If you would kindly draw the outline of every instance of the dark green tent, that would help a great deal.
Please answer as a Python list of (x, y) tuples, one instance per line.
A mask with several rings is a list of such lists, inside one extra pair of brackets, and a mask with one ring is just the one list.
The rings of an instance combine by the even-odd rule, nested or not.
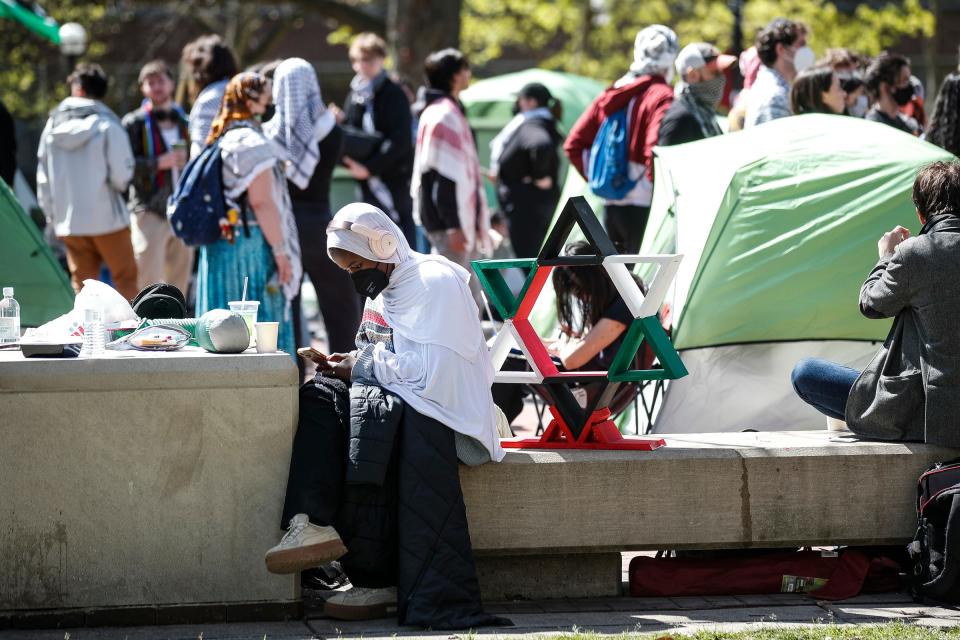
[(0, 240), (0, 287), (15, 287), (15, 296), (21, 307), (21, 326), (38, 326), (73, 309), (74, 292), (64, 271), (54, 257), (33, 221), (26, 215), (8, 186), (0, 179), (0, 226), (3, 230)]

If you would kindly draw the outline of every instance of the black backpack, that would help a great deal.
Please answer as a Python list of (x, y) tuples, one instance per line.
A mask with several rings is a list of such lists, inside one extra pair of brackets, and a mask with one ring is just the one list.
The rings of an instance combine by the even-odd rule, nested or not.
[(908, 548), (913, 567), (911, 593), (916, 601), (928, 603), (960, 604), (960, 519), (960, 459), (936, 464), (921, 475), (918, 482), (917, 505), (918, 524), (914, 539)]

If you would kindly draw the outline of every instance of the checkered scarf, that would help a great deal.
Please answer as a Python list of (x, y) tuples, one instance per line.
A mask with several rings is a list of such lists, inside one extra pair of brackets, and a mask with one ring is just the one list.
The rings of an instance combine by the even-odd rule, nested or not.
[(335, 124), (334, 115), (324, 108), (315, 69), (302, 58), (290, 58), (279, 64), (274, 75), (274, 102), (277, 108), (276, 115), (263, 125), (264, 134), (280, 149), (285, 168), (286, 177), (302, 190), (307, 187), (319, 160), (319, 141), (326, 137)]

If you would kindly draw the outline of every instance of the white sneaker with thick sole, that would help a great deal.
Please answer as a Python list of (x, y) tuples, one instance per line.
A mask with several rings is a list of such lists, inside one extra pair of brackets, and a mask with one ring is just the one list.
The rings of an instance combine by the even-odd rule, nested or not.
[(326, 600), (324, 612), (327, 616), (342, 620), (368, 620), (386, 617), (397, 614), (397, 591), (395, 587), (381, 588), (373, 588), (353, 587), (347, 590), (338, 592)]
[(265, 557), (266, 567), (269, 572), (279, 574), (288, 574), (323, 565), (338, 559), (348, 552), (336, 530), (331, 526), (318, 526), (310, 523), (307, 514), (297, 514), (292, 518), (287, 532), (278, 544), (266, 552)]

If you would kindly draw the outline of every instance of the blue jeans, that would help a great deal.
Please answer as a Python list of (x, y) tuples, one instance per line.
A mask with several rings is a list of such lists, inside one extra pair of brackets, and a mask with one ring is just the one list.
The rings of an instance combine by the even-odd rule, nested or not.
[(860, 372), (856, 370), (825, 360), (814, 358), (807, 358), (797, 363), (793, 370), (791, 378), (794, 389), (800, 398), (826, 416), (840, 420), (845, 420), (845, 408), (850, 391)]

